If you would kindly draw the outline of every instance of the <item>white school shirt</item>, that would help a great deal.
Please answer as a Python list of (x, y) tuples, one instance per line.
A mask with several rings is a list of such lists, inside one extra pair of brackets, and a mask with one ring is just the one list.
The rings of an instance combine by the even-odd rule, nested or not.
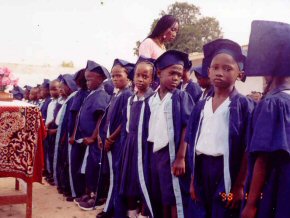
[(290, 90), (284, 90), (283, 92), (290, 95)]
[(47, 125), (53, 121), (54, 119), (54, 111), (56, 107), (56, 105), (58, 101), (57, 99), (52, 99), (48, 106), (47, 113), (47, 117), (45, 123), (45, 125)]
[(161, 149), (167, 146), (169, 142), (169, 138), (167, 128), (167, 121), (165, 116), (164, 107), (170, 100), (171, 102), (172, 93), (167, 93), (162, 100), (160, 98), (158, 92), (150, 98), (153, 98), (149, 100), (149, 105), (151, 113), (149, 121), (149, 128), (148, 141), (153, 143), (153, 152), (159, 151)]
[(201, 128), (199, 137), (197, 142), (196, 149), (196, 155), (203, 154), (211, 156), (220, 156), (225, 154), (225, 150), (229, 148), (229, 114), (230, 116), (229, 107), (230, 101), (228, 97), (213, 113), (212, 103), (213, 99), (211, 96), (206, 102), (204, 108), (203, 114), (203, 118), (201, 124)]

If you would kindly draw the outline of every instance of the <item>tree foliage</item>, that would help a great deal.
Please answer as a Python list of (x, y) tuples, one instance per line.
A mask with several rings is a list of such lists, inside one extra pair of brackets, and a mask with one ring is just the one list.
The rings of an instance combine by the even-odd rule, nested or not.
[[(166, 45), (167, 49), (176, 49), (188, 53), (197, 52), (201, 52), (204, 44), (218, 38), (222, 38), (222, 32), (218, 21), (213, 17), (202, 16), (198, 7), (192, 4), (184, 2), (176, 2), (168, 7), (167, 11), (163, 11), (160, 13), (160, 17), (167, 14), (171, 14), (179, 19), (179, 31), (177, 36), (174, 42)], [(134, 48), (134, 54), (138, 55), (138, 48), (140, 44), (140, 41), (136, 41), (136, 48)], [(158, 18), (152, 22), (150, 33), (152, 31), (157, 22), (161, 18)]]

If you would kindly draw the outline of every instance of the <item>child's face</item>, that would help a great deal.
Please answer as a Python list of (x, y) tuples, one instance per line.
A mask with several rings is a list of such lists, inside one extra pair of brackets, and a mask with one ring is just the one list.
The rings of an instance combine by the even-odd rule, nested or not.
[(242, 72), (240, 71), (237, 63), (231, 55), (224, 53), (222, 53), (215, 56), (212, 61), (209, 70), (209, 77), (211, 82), (215, 87), (220, 88), (228, 88), (236, 83), (234, 82), (239, 78), (241, 78)]
[(89, 90), (96, 90), (102, 83), (104, 79), (102, 74), (100, 73), (90, 71), (86, 71), (85, 74), (86, 83)]
[(119, 65), (115, 65), (112, 69), (111, 74), (113, 83), (115, 87), (116, 88), (121, 90), (127, 87), (129, 83), (128, 74), (125, 68)]
[(60, 87), (60, 85), (58, 81), (52, 81), (50, 84), (49, 90), (51, 97), (55, 99), (59, 97)]
[(210, 87), (211, 85), (210, 79), (208, 78), (204, 78), (197, 75), (196, 74), (197, 81), (200, 87), (204, 89), (206, 89)]
[(72, 92), (71, 90), (65, 83), (61, 82), (60, 85), (60, 95), (65, 98), (69, 96)]
[(30, 92), (29, 99), (32, 100), (32, 101), (37, 100), (37, 89), (36, 88), (32, 88)]
[(159, 69), (158, 73), (158, 77), (160, 78), (160, 86), (170, 91), (174, 90), (180, 84), (184, 69), (182, 65), (173, 65), (171, 66), (166, 68), (160, 71)]
[(41, 98), (45, 99), (45, 98), (49, 96), (49, 89), (43, 86), (40, 88), (40, 92)]
[(37, 99), (42, 99), (41, 90), (40, 86), (38, 89), (37, 87)]
[(138, 64), (135, 69), (134, 79), (134, 83), (137, 89), (142, 92), (146, 91), (148, 87), (149, 87), (152, 82), (153, 74), (153, 66), (152, 66), (149, 64), (142, 62)]
[(24, 97), (26, 100), (30, 100), (30, 91), (29, 90), (25, 90)]

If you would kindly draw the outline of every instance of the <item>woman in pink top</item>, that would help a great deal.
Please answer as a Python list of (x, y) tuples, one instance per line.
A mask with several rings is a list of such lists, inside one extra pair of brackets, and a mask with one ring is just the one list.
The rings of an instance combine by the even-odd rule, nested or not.
[(152, 32), (140, 45), (139, 48), (139, 56), (143, 56), (149, 58), (156, 59), (162, 54), (166, 51), (165, 44), (166, 43), (172, 42), (176, 37), (179, 28), (179, 24), (178, 19), (171, 15), (164, 15), (157, 23)]

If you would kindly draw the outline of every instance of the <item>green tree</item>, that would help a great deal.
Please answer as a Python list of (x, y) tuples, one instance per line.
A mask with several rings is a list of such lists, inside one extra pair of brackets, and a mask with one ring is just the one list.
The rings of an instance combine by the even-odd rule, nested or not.
[[(218, 21), (213, 17), (202, 16), (198, 7), (192, 4), (184, 2), (176, 2), (168, 7), (167, 11), (161, 11), (160, 17), (167, 14), (171, 14), (179, 19), (179, 31), (175, 41), (167, 45), (166, 44), (167, 49), (176, 49), (188, 53), (197, 52), (201, 52), (204, 44), (218, 38), (222, 38), (223, 36), (220, 26)], [(134, 50), (134, 54), (138, 56), (138, 48), (141, 42), (137, 40)], [(161, 18), (158, 18), (152, 22), (150, 34), (157, 22)]]

